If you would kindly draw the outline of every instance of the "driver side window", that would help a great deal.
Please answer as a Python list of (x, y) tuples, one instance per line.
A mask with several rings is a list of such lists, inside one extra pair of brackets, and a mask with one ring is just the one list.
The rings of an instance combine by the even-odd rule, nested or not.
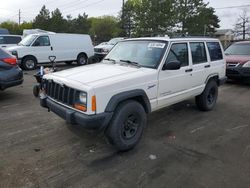
[(188, 56), (188, 48), (187, 43), (175, 43), (177, 44), (172, 44), (172, 45), (167, 58), (166, 63), (168, 63), (172, 61), (179, 61), (181, 63), (181, 67), (184, 67), (189, 65)]
[(41, 36), (37, 38), (33, 45), (34, 46), (50, 46), (50, 41), (48, 36)]

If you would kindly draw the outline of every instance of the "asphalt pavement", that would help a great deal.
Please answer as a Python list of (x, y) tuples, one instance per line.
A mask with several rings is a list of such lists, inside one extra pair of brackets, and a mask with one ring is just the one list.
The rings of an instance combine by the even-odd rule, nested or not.
[[(40, 107), (38, 99), (33, 96), (32, 88), (35, 83), (33, 76), (34, 71), (25, 72), (23, 85), (0, 92), (0, 187), (6, 188), (11, 187), (75, 187), (126, 188), (130, 187), (179, 188), (250, 188), (250, 86), (237, 83), (227, 83), (219, 89), (219, 98), (215, 109), (210, 112), (202, 112), (197, 109), (192, 99), (153, 113), (148, 117), (148, 125), (144, 132), (144, 136), (136, 148), (128, 152), (123, 153), (117, 152), (110, 146), (102, 133), (91, 132), (76, 126), (67, 125), (60, 117)], [(63, 68), (69, 68), (73, 66)]]

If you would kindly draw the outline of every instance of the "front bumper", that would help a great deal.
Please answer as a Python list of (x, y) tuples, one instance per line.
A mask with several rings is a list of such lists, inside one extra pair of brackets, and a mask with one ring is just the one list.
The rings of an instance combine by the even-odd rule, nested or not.
[(107, 54), (102, 53), (95, 53), (94, 56), (101, 60), (108, 54), (106, 53)]
[(229, 68), (229, 66), (226, 70), (226, 74), (228, 78), (233, 79), (239, 79), (250, 78), (250, 68), (246, 67), (237, 67)]
[(5, 70), (1, 71), (0, 80), (0, 90), (3, 90), (8, 88), (11, 87), (19, 85), (23, 83), (23, 73), (21, 69), (17, 66), (15, 67), (14, 67), (8, 70)]
[(102, 130), (106, 128), (106, 127), (109, 123), (112, 117), (113, 113), (104, 113), (93, 115), (87, 115), (74, 110), (61, 105), (48, 98), (44, 98), (46, 99), (40, 99), (40, 102), (41, 106), (47, 108), (62, 118), (66, 120), (67, 123), (73, 124), (77, 124), (85, 128), (93, 130)]
[(10, 87), (17, 86), (17, 85), (21, 85), (23, 83), (23, 79), (18, 79), (20, 80), (6, 81), (0, 81), (0, 90), (4, 90)]

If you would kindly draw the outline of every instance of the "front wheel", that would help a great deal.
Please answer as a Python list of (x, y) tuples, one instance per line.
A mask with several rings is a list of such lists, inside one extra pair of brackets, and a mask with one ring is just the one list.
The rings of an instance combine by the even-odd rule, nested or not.
[(38, 85), (34, 85), (33, 88), (33, 95), (36, 97), (40, 96), (39, 95), (40, 90), (40, 86), (37, 84)]
[(202, 111), (209, 111), (213, 109), (216, 103), (218, 95), (218, 86), (215, 80), (212, 80), (208, 82), (205, 88), (205, 89), (202, 94), (196, 97), (196, 104), (198, 108)]
[(77, 58), (77, 65), (79, 66), (83, 65), (87, 65), (88, 63), (88, 59), (86, 55), (84, 54), (79, 54)]
[(34, 57), (30, 56), (26, 57), (22, 60), (21, 66), (22, 64), (23, 69), (28, 70), (32, 70), (36, 69), (37, 65), (37, 61)]
[(126, 151), (131, 149), (135, 147), (141, 138), (143, 131), (143, 130), (146, 125), (147, 120), (146, 116), (146, 112), (141, 104), (135, 101), (129, 100), (131, 101), (127, 101), (120, 104), (115, 111), (113, 118), (110, 125), (109, 126), (106, 131), (106, 135), (110, 142), (112, 144), (120, 151)]

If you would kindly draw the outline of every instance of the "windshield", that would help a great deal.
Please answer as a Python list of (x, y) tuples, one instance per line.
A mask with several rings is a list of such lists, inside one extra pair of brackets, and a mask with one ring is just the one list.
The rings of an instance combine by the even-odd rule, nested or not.
[(105, 58), (104, 63), (105, 61), (110, 62), (111, 59), (112, 61), (113, 62), (122, 63), (127, 62), (125, 63), (137, 64), (140, 66), (152, 68), (156, 68), (161, 60), (167, 46), (167, 42), (157, 41), (125, 41), (117, 44), (110, 52)]
[(25, 37), (19, 44), (20, 45), (26, 46), (30, 46), (35, 39), (36, 37), (37, 39), (37, 35), (29, 35)]
[(250, 55), (250, 43), (248, 44), (234, 44), (228, 47), (225, 52), (226, 55)]
[(107, 44), (115, 45), (116, 44), (120, 41), (124, 39), (122, 38), (113, 38), (115, 39), (111, 39), (110, 42), (109, 40)]

